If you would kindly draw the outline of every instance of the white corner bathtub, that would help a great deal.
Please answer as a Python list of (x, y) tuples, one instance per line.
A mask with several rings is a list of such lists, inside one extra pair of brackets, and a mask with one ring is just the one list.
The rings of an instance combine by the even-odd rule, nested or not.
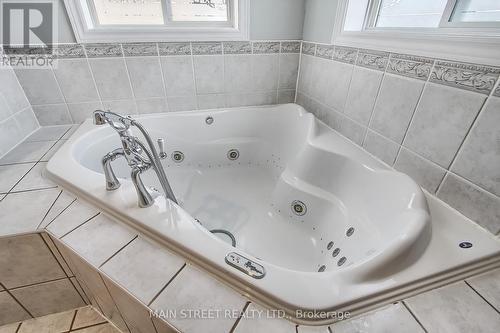
[[(122, 158), (111, 164), (123, 185), (116, 191), (106, 192), (100, 158), (120, 145), (118, 134), (108, 126), (94, 126), (88, 119), (49, 162), (47, 170), (54, 179), (73, 193), (94, 203), (105, 212), (153, 237), (247, 295), (267, 305), (283, 309), (298, 321), (295, 310), (333, 311), (338, 310), (355, 310), (386, 294), (437, 272), (425, 272), (433, 264), (425, 264), (426, 268), (416, 271), (415, 267), (429, 252), (431, 240), (436, 238), (426, 197), (414, 181), (382, 164), (358, 147), (320, 122), (296, 104), (274, 106), (171, 113), (135, 117), (147, 128), (154, 140), (164, 137), (169, 157), (162, 162), (180, 206), (158, 195), (152, 207), (139, 209), (134, 188), (130, 180), (130, 169)], [(237, 259), (227, 257), (231, 252), (251, 261), (256, 269), (252, 274), (227, 263)], [(145, 184), (155, 188), (161, 188), (152, 170), (144, 175)], [(223, 233), (213, 234), (209, 230), (223, 229), (234, 236), (236, 247), (232, 246), (230, 238)], [(182, 152), (184, 159), (179, 163), (170, 158), (173, 152)], [(240, 155), (235, 159), (230, 159), (228, 153), (236, 149)], [(438, 261), (435, 269), (451, 270)], [(210, 126), (205, 120), (209, 115), (215, 120)], [(326, 318), (304, 318), (321, 322)], [(452, 261), (451, 267), (463, 265)]]

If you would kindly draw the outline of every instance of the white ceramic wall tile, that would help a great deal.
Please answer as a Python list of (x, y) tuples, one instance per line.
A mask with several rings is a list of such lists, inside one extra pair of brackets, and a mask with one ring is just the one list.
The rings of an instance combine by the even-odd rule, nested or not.
[[(47, 227), (50, 232), (57, 237), (61, 237), (80, 225), (86, 221), (97, 215), (99, 212), (95, 207), (84, 202), (79, 200), (75, 201), (66, 209), (51, 222)], [(70, 199), (66, 197), (59, 198), (65, 201), (69, 201)], [(62, 205), (64, 206), (64, 202)]]
[(329, 62), (329, 67), (324, 70), (327, 71), (329, 79), (328, 84), (328, 92), (326, 95), (325, 100), (325, 104), (339, 112), (344, 112), (344, 108), (346, 101), (351, 81), (353, 70), (353, 65), (335, 61)]
[(0, 160), (0, 165), (17, 163), (36, 162), (41, 159), (46, 152), (53, 146), (55, 142), (51, 141), (45, 141), (41, 142), (24, 142), (20, 144), (12, 150), (2, 158)]
[[(3, 214), (0, 214), (0, 235), (10, 235), (18, 233), (32, 232), (35, 231), (52, 204), (59, 194), (59, 190), (55, 189), (50, 189), (46, 190), (34, 191), (16, 193), (12, 193), (6, 196), (0, 203), (0, 210)], [(15, 224), (10, 221), (17, 221)]]
[(290, 103), (294, 103), (295, 99), (295, 90), (279, 90), (278, 95), (278, 103), (281, 104)]
[(437, 165), (432, 162), (425, 159), (406, 149), (402, 148), (394, 166), (396, 170), (406, 173), (416, 181), (419, 185), (427, 190), (431, 193), (435, 193), (439, 185), (443, 179), (446, 172), (446, 170)]
[[(246, 301), (243, 297), (211, 277), (207, 274), (196, 269), (190, 266), (186, 266), (150, 306), (154, 310), (162, 310), (166, 313), (170, 310), (176, 311), (179, 315), (182, 309), (216, 309), (222, 311), (240, 311), (244, 308)], [(200, 331), (211, 332), (229, 332), (237, 319), (221, 317), (209, 320), (203, 320), (199, 318), (183, 318), (180, 315), (173, 318), (168, 319), (171, 324), (181, 331), (186, 332), (196, 332)]]
[(63, 103), (64, 100), (57, 83), (54, 74), (51, 69), (19, 69), (15, 71), (21, 85), (22, 86), (29, 101), (32, 105), (47, 104), (52, 104)]
[(46, 168), (47, 162), (38, 162), (29, 172), (12, 190), (14, 192), (41, 189), (52, 188), (57, 187), (57, 184), (52, 181), (46, 177)]
[(321, 102), (325, 101), (327, 93), (330, 89), (329, 88), (329, 84), (330, 76), (329, 69), (332, 63), (332, 61), (320, 58), (314, 58), (311, 67), (311, 79), (309, 87), (309, 96)]
[(97, 91), (92, 76), (89, 65), (86, 59), (63, 59), (58, 61), (57, 67), (54, 70), (55, 75), (67, 103), (75, 103), (93, 101), (98, 100)]
[(130, 58), (126, 59), (127, 66), (135, 98), (142, 99), (156, 97), (165, 97), (165, 92), (161, 72), (161, 68), (159, 58), (155, 57), (141, 57), (139, 58)]
[(8, 165), (0, 166), (0, 193), (5, 193), (9, 192), (16, 183), (34, 166), (34, 163), (25, 163), (27, 164)]
[(312, 68), (312, 61), (314, 58), (310, 56), (306, 55), (302, 55), (301, 60), (299, 72), (298, 90), (302, 93), (307, 94), (308, 94), (310, 89), (309, 88), (312, 78), (311, 70)]
[(59, 265), (44, 242), (39, 234), (32, 234), (14, 237), (0, 238), (0, 267), (6, 268), (0, 270), (0, 280), (5, 287), (9, 289), (66, 277), (64, 272)]
[(98, 324), (106, 322), (106, 319), (103, 317), (96, 311), (89, 306), (78, 309), (72, 326), (73, 329), (76, 329), (89, 326)]
[(463, 281), (418, 295), (407, 300), (405, 302), (429, 333), (438, 332), (462, 333), (475, 332), (491, 333), (498, 332), (498, 327), (500, 327), (500, 317), (496, 311), (469, 287)]
[(348, 115), (348, 116), (362, 124), (368, 124), (377, 96), (382, 79), (383, 73), (381, 72), (356, 66), (354, 69), (345, 108), (344, 113)]
[(43, 127), (39, 129), (34, 133), (28, 137), (25, 141), (31, 142), (34, 141), (53, 141), (58, 140), (69, 130), (70, 126), (66, 125), (60, 126), (49, 126)]
[(102, 266), (102, 271), (119, 284), (124, 287), (137, 298), (145, 304), (148, 304), (161, 290), (179, 270), (185, 264), (183, 259), (160, 246), (147, 240), (142, 237), (138, 237), (130, 244)]
[(24, 137), (32, 133), (39, 128), (39, 124), (31, 108), (24, 109), (26, 110), (21, 111), (14, 115), (14, 118), (16, 121), (20, 130)]
[(363, 146), (369, 152), (376, 156), (389, 165), (392, 166), (396, 158), (397, 154), (399, 150), (399, 145), (376, 133), (370, 130), (368, 130)]
[(221, 94), (209, 94), (207, 95), (198, 95), (197, 98), (198, 105), (198, 109), (202, 110), (206, 109), (210, 109), (223, 108), (226, 106), (225, 101), (225, 95)]
[(66, 104), (50, 104), (48, 105), (41, 105), (33, 106), (33, 110), (41, 126), (54, 125), (58, 125), (71, 124), (72, 120), (67, 106)]
[(20, 321), (31, 318), (31, 316), (5, 291), (0, 292), (0, 326), (15, 322)]
[(120, 58), (111, 58), (109, 59), (89, 59), (90, 64), (99, 94), (102, 100), (113, 100), (128, 99), (132, 98), (132, 92), (130, 82), (126, 68), (124, 59)]
[(153, 323), (150, 317), (150, 314), (147, 308), (125, 290), (119, 287), (110, 280), (105, 277), (102, 277), (110, 293), (126, 323), (128, 328), (131, 332), (144, 333), (156, 333)]
[(193, 58), (194, 64), (196, 87), (197, 94), (205, 94), (224, 93), (224, 56), (196, 56)]
[(190, 96), (195, 94), (195, 90), (192, 59), (190, 56), (174, 56), (172, 57), (161, 57), (161, 63), (166, 89), (167, 96)]
[(167, 112), (168, 108), (167, 103), (165, 98), (149, 98), (151, 99), (137, 100), (136, 99), (136, 104), (138, 113), (141, 114), (145, 114), (158, 113)]
[(276, 97), (276, 92), (269, 92), (267, 93), (260, 93), (238, 94), (234, 94), (226, 95), (226, 106), (229, 107), (250, 106), (267, 105), (275, 104), (277, 96)]
[(171, 97), (167, 98), (168, 110), (171, 111), (185, 111), (196, 110), (197, 108), (197, 103), (196, 96), (193, 95), (191, 96)]
[(412, 333), (423, 333), (425, 332), (415, 319), (414, 319), (410, 313), (401, 303), (399, 303), (365, 314), (353, 319), (341, 321), (330, 326), (333, 332), (346, 333), (366, 332), (375, 333), (405, 332)]
[(12, 69), (3, 67), (0, 71), (0, 93), (2, 91), (3, 99), (9, 108), (11, 113), (13, 114), (30, 106), (30, 104), (26, 97), (24, 92), (22, 88), (19, 83), (15, 73)]
[(365, 134), (366, 129), (361, 125), (346, 117), (344, 117), (340, 123), (339, 132), (357, 144), (360, 145), (362, 144)]
[(456, 160), (450, 170), (477, 184), (500, 197), (500, 131), (498, 127), (500, 123), (500, 98), (491, 97), (485, 106), (459, 152)]
[(295, 89), (296, 87), (298, 71), (300, 55), (298, 54), (281, 54), (280, 57), (280, 68), (279, 89)]
[(253, 87), (252, 78), (252, 55), (229, 55), (224, 57), (225, 88), (226, 92), (230, 93), (243, 92), (247, 92), (251, 91)]
[(484, 102), (485, 96), (471, 92), (434, 84), (428, 83), (424, 91), (420, 102), (403, 144), (410, 149), (446, 168), (448, 168), (473, 121)]
[(473, 288), (493, 306), (500, 312), (500, 269), (497, 269), (468, 279), (466, 280)]
[(20, 288), (11, 290), (12, 295), (35, 317), (43, 316), (49, 314), (65, 311), (85, 306), (83, 300), (69, 280), (67, 279), (58, 280)]
[(138, 113), (137, 110), (135, 102), (132, 100), (119, 100), (117, 101), (104, 101), (102, 102), (103, 106), (103, 109), (112, 111), (120, 114), (127, 115), (133, 115)]
[(102, 104), (99, 102), (86, 102), (84, 103), (68, 104), (69, 111), (72, 119), (72, 122), (77, 124), (81, 123), (87, 119), (91, 118), (93, 111), (97, 110), (102, 108)]
[(279, 333), (292, 333), (296, 332), (296, 325), (293, 323), (282, 318), (279, 318), (277, 313), (262, 307), (252, 302), (247, 308), (245, 312), (247, 316), (243, 316), (236, 327), (233, 332), (238, 333), (268, 332)]
[(252, 63), (252, 72), (251, 80), (253, 84), (251, 91), (261, 92), (265, 92), (275, 90), (278, 88), (279, 72), (279, 55), (255, 55), (251, 57)]
[(500, 198), (483, 190), (466, 180), (449, 173), (445, 178), (437, 194), (438, 197), (452, 206), (465, 215), (496, 235), (500, 230)]
[[(63, 242), (72, 248), (85, 258), (89, 262), (94, 265), (98, 266), (102, 264), (117, 252), (134, 238), (136, 234), (122, 225), (113, 221), (101, 214), (82, 225), (67, 235), (62, 237)], [(112, 239), (108, 235), (113, 235)]]
[(424, 82), (420, 80), (406, 78), (389, 74), (385, 75), (374, 110), (374, 112), (370, 127), (386, 137), (398, 143), (402, 142), (412, 116), (414, 112), (421, 93), (424, 86)]

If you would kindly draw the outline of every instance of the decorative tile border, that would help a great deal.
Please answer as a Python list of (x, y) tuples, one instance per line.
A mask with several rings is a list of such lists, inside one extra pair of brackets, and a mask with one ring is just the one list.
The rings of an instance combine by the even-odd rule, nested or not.
[(45, 47), (27, 48), (21, 47), (19, 48), (15, 47), (3, 46), (4, 54), (8, 56), (19, 56), (32, 55), (36, 56), (43, 55), (48, 55), (52, 54), (53, 47)]
[(281, 53), (300, 53), (301, 42), (281, 42)]
[(252, 52), (252, 46), (250, 42), (223, 42), (223, 46), (224, 54), (251, 54)]
[(85, 52), (82, 44), (63, 44), (65, 45), (60, 44), (62, 45), (57, 45), (54, 49), (56, 57), (59, 58), (85, 58)]
[(177, 42), (173, 43), (158, 43), (159, 55), (162, 56), (185, 55), (191, 55), (191, 44), (188, 42)]
[(432, 67), (434, 60), (429, 58), (419, 57), (414, 56), (410, 55), (398, 54), (390, 54), (389, 64), (387, 68), (387, 72), (391, 73), (423, 80), (427, 80), (431, 72)]
[(197, 43), (192, 43), (192, 51), (193, 55), (209, 55), (222, 54), (222, 43), (220, 42), (195, 42)]
[(389, 57), (389, 53), (370, 50), (360, 49), (358, 55), (356, 62), (357, 65), (364, 67), (381, 71), (385, 71)]
[(280, 51), (280, 42), (252, 42), (252, 49), (254, 54), (266, 54), (279, 53)]
[(472, 64), (462, 63), (447, 61), (437, 61), (431, 74), (430, 81), (436, 83), (459, 88), (484, 94), (488, 94), (492, 91), (500, 73), (500, 68), (491, 67)]
[(345, 47), (339, 46), (335, 46), (333, 56), (333, 60), (334, 60), (350, 64), (354, 64), (356, 60), (358, 54), (358, 50), (355, 48)]
[(128, 44), (122, 44), (124, 54), (126, 57), (131, 56), (158, 56), (158, 52), (157, 45), (156, 43), (130, 43)]
[(332, 58), (334, 51), (334, 46), (332, 45), (317, 45), (316, 50), (316, 56), (319, 57), (327, 59), (332, 59)]
[(122, 57), (122, 51), (121, 44), (85, 44), (84, 46), (86, 51), (87, 57), (91, 58), (104, 57)]
[(314, 56), (315, 54), (316, 48), (316, 44), (312, 43), (304, 42), (302, 44), (302, 53), (307, 54), (305, 55), (310, 55)]

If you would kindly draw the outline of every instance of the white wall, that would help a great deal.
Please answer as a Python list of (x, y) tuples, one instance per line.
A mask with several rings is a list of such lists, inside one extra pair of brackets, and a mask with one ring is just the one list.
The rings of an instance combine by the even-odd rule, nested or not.
[(305, 0), (305, 15), (303, 31), (303, 40), (310, 41), (321, 43), (331, 43), (337, 8), (339, 0)]
[[(252, 40), (274, 40), (285, 39), (298, 40), (302, 39), (302, 34), (304, 19), (304, 8), (306, 0), (250, 0), (251, 5), (250, 24), (250, 35)], [(58, 0), (61, 5), (59, 12), (59, 39), (61, 43), (72, 43), (76, 41), (62, 0)]]

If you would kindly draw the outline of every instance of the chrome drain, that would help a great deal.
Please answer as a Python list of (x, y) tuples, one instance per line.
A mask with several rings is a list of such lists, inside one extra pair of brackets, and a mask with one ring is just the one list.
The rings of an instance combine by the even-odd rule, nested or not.
[(176, 163), (179, 163), (183, 161), (184, 159), (184, 154), (182, 152), (178, 151), (174, 151), (171, 156), (172, 160)]
[(305, 215), (307, 211), (307, 207), (306, 206), (302, 201), (296, 200), (291, 203), (292, 212), (297, 215), (300, 216), (301, 216)]
[(240, 154), (238, 150), (236, 149), (233, 149), (229, 150), (227, 154), (227, 158), (230, 160), (237, 160), (239, 158)]

